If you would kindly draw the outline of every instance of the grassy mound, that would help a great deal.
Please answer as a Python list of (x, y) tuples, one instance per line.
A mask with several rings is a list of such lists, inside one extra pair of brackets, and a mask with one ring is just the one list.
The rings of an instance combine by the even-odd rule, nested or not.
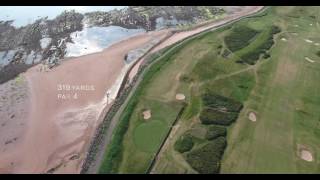
[(181, 153), (183, 153), (191, 150), (194, 145), (194, 143), (191, 136), (189, 135), (184, 135), (186, 136), (182, 136), (175, 142), (174, 147), (175, 150)]

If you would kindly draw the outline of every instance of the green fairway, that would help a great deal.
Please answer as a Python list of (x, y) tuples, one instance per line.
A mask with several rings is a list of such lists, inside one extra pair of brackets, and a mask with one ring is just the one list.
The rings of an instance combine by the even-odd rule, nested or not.
[[(318, 47), (313, 44), (306, 42), (305, 39), (311, 39), (317, 37), (319, 30), (316, 20), (311, 21), (309, 16), (314, 15), (319, 18), (319, 9), (315, 7), (298, 7), (294, 8), (280, 7), (276, 7), (272, 14), (277, 18), (271, 18), (283, 29), (283, 33), (277, 39), (276, 45), (271, 52), (272, 56), (271, 60), (258, 68), (256, 78), (257, 83), (250, 94), (240, 117), (230, 132), (227, 150), (225, 154), (222, 169), (222, 173), (320, 173), (319, 159), (317, 154), (320, 150), (319, 122), (320, 108), (320, 101), (319, 100), (320, 84), (316, 82), (320, 79), (320, 59), (315, 57), (315, 53)], [(300, 158), (299, 145), (305, 146), (312, 154), (314, 159), (313, 162), (308, 162)], [(248, 121), (248, 114), (251, 110), (257, 113), (257, 122)], [(314, 64), (306, 61), (305, 57), (318, 60)], [(261, 24), (256, 22), (252, 23), (248, 22), (253, 26)], [(287, 41), (281, 40), (281, 36), (287, 37)], [(299, 18), (292, 18), (293, 15), (299, 15)], [(288, 32), (298, 33), (298, 35), (294, 35)], [(316, 26), (310, 26), (311, 22)], [(264, 17), (261, 21), (268, 17)]]
[[(114, 142), (120, 142), (120, 150), (117, 156), (105, 156), (114, 159), (111, 173), (146, 173), (161, 145), (165, 141), (151, 169), (151, 173), (212, 173), (216, 172), (225, 173), (320, 173), (320, 167), (320, 98), (320, 58), (317, 54), (320, 50), (320, 40), (319, 36), (320, 26), (320, 7), (271, 7), (264, 12), (253, 17), (243, 19), (224, 28), (209, 32), (183, 45), (179, 49), (159, 60), (144, 77), (141, 88), (137, 90), (134, 103), (129, 103), (127, 110), (122, 115), (122, 120), (127, 120), (128, 124), (122, 139)], [(230, 50), (226, 44), (225, 37), (229, 36), (238, 26), (245, 36), (233, 35), (234, 38), (245, 38), (251, 43), (245, 43), (235, 40), (238, 44)], [(311, 162), (301, 159), (302, 149), (311, 152), (312, 158)], [(142, 113), (146, 110), (151, 110), (151, 119), (144, 119)], [(177, 93), (185, 94), (186, 100), (180, 101), (175, 99)], [(248, 117), (252, 112), (256, 115), (256, 121), (251, 121)], [(239, 113), (232, 108), (239, 106), (243, 107)], [(168, 137), (167, 133), (177, 118), (178, 118)], [(275, 27), (279, 28), (282, 32), (272, 33)], [(254, 58), (249, 61), (241, 59), (245, 57)], [(179, 119), (178, 115), (183, 107), (185, 107)], [(206, 93), (211, 94), (208, 98), (204, 98)], [(220, 123), (226, 119), (231, 121)], [(224, 150), (225, 138), (227, 142)], [(228, 39), (228, 44), (233, 40)]]
[[(160, 121), (155, 121), (155, 120), (150, 122), (139, 125), (134, 131), (134, 141), (136, 146), (143, 151), (150, 152), (151, 152), (155, 151), (158, 147), (158, 142), (162, 140), (161, 137), (163, 137), (165, 130), (166, 125)], [(145, 135), (148, 134), (148, 136)]]

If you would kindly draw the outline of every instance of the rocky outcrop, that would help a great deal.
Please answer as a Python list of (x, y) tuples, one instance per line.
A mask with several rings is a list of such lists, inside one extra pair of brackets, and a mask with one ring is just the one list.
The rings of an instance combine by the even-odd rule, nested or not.
[(66, 11), (59, 15), (54, 19), (50, 20), (45, 17), (37, 20), (33, 23), (19, 28), (12, 26), (12, 21), (0, 22), (0, 76), (5, 76), (9, 72), (10, 78), (3, 78), (1, 83), (14, 77), (25, 70), (32, 65), (41, 62), (45, 63), (52, 67), (60, 63), (58, 61), (66, 56), (67, 42), (72, 42), (70, 34), (76, 31), (81, 31), (84, 25), (90, 27), (95, 26), (106, 27), (112, 25), (132, 29), (142, 28), (146, 30), (152, 30), (175, 26), (182, 24), (194, 23), (200, 21), (206, 20), (224, 12), (223, 9), (211, 6), (133, 6), (118, 10), (114, 10), (107, 12), (94, 12), (82, 14), (72, 11)]
[[(83, 15), (74, 11), (65, 11), (54, 19), (50, 20), (43, 18), (37, 20), (33, 23), (20, 28), (16, 28), (11, 25), (12, 21), (0, 22), (0, 74), (8, 73), (10, 69), (10, 77), (13, 77), (21, 72), (31, 65), (42, 61), (46, 62), (52, 66), (59, 62), (57, 61), (65, 56), (66, 42), (71, 40), (69, 34), (82, 29), (82, 23)], [(44, 48), (42, 39), (50, 39)], [(23, 66), (20, 64), (28, 64), (28, 66)]]
[[(150, 31), (155, 29), (164, 27), (173, 26), (180, 24), (193, 23), (199, 21), (208, 20), (216, 15), (224, 12), (223, 8), (219, 8), (212, 6), (131, 6), (124, 9), (118, 10), (114, 10), (107, 12), (93, 12), (85, 14), (85, 19), (86, 23), (90, 26), (105, 26), (114, 25), (121, 26), (127, 28), (142, 28)], [(161, 24), (158, 28), (157, 26), (160, 22)]]

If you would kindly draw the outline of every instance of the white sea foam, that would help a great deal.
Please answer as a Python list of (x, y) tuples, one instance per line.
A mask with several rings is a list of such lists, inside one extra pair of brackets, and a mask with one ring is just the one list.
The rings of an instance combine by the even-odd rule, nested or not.
[(126, 29), (121, 27), (115, 26), (109, 26), (107, 27), (85, 27), (82, 31), (78, 31), (71, 33), (70, 37), (71, 36), (73, 43), (68, 42), (66, 45), (67, 47), (67, 52), (66, 57), (74, 57), (88, 54), (92, 53), (99, 52), (111, 45), (122, 40), (140, 33), (146, 31), (142, 29)]

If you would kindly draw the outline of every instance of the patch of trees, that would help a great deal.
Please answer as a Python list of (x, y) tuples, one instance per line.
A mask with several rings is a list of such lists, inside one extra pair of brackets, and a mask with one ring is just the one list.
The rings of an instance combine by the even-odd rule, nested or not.
[(261, 54), (265, 59), (266, 59), (270, 57), (270, 55), (268, 52), (272, 46), (273, 46), (274, 42), (273, 36), (278, 33), (282, 31), (281, 30), (278, 26), (272, 26), (270, 30), (270, 32), (267, 39), (262, 44), (258, 46), (253, 50), (245, 54), (240, 57), (242, 60), (243, 61), (248, 64), (253, 65), (255, 64), (257, 60), (259, 60)]
[(253, 29), (246, 26), (237, 26), (232, 29), (231, 33), (227, 35), (224, 39), (225, 43), (230, 51), (234, 52), (239, 50), (249, 45), (251, 41), (256, 35), (260, 33), (259, 31)]
[(207, 92), (202, 97), (203, 102), (205, 106), (207, 106), (211, 108), (220, 109), (224, 109), (229, 112), (240, 112), (243, 106), (242, 103), (237, 101), (230, 98), (225, 97), (220, 95)]
[(224, 58), (228, 58), (228, 57), (231, 53), (229, 50), (225, 49), (224, 49), (221, 56)]
[[(227, 130), (226, 126), (231, 125), (237, 118), (239, 113), (243, 106), (242, 103), (230, 98), (225, 97), (211, 92), (208, 89), (207, 92), (203, 94), (202, 99), (203, 103), (205, 106), (200, 114), (200, 119), (203, 125), (208, 125), (206, 135), (205, 133), (206, 144), (204, 145), (197, 146), (198, 148), (191, 148), (188, 141), (192, 141), (192, 137), (190, 137), (190, 140), (181, 138), (181, 140), (177, 141), (175, 145), (175, 149), (177, 150), (182, 147), (185, 148), (178, 152), (187, 152), (186, 156), (186, 160), (193, 169), (202, 174), (219, 173), (221, 160), (225, 149), (227, 145), (226, 138), (227, 134)], [(187, 142), (182, 143), (183, 140)], [(184, 143), (184, 146), (180, 145)]]
[(316, 54), (319, 58), (320, 56), (320, 52), (319, 50)]
[(174, 147), (175, 150), (181, 153), (183, 153), (191, 150), (194, 145), (194, 143), (192, 139), (192, 136), (188, 135), (183, 135), (185, 136), (182, 136), (175, 142)]
[(208, 125), (213, 124), (218, 125), (222, 125), (227, 126), (231, 124), (237, 119), (238, 113), (230, 112), (225, 112), (209, 108), (206, 108), (201, 112), (200, 117), (202, 124)]
[(208, 140), (212, 140), (217, 138), (221, 136), (225, 137), (227, 135), (227, 131), (226, 127), (222, 126), (215, 125), (211, 125), (207, 130), (205, 137)]
[(220, 167), (220, 161), (223, 155), (225, 149), (227, 145), (226, 138), (224, 137), (218, 137), (205, 145), (197, 149), (193, 150), (189, 153), (187, 154), (186, 159), (190, 166), (197, 171), (202, 174), (206, 174), (219, 173)]

